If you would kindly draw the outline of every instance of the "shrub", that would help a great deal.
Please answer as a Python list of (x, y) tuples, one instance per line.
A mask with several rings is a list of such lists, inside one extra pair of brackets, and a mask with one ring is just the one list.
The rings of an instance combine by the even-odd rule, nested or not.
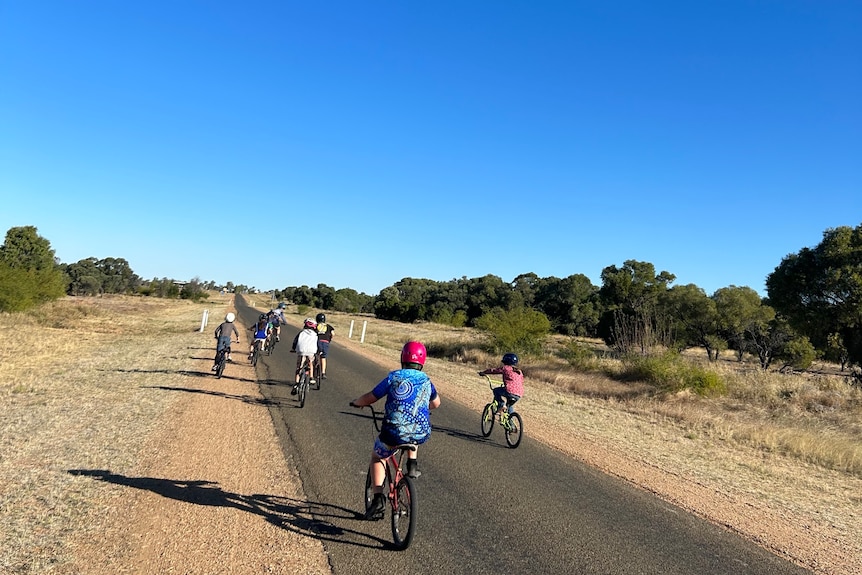
[(620, 377), (624, 379), (645, 381), (664, 391), (673, 393), (688, 389), (700, 395), (720, 395), (726, 393), (726, 386), (722, 378), (716, 373), (686, 360), (676, 353), (669, 352), (661, 355), (629, 355), (623, 358), (623, 371)]
[(503, 310), (498, 308), (479, 317), (476, 321), (477, 328), (488, 333), (491, 337), (493, 350), (499, 353), (506, 352), (511, 352), (523, 354), (537, 354), (541, 353), (544, 340), (550, 330), (550, 322), (544, 314), (530, 308), (518, 308), (510, 310)]
[(567, 361), (571, 366), (584, 371), (589, 371), (597, 368), (598, 364), (598, 359), (593, 351), (588, 345), (573, 339), (561, 350), (559, 354), (561, 358)]

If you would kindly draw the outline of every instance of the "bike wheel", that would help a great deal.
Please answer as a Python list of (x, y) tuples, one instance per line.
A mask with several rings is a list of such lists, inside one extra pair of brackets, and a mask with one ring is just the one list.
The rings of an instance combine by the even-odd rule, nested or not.
[(252, 367), (255, 367), (258, 361), (258, 360), (260, 353), (259, 349), (259, 345), (255, 345), (254, 349), (252, 353), (251, 363)]
[(314, 380), (315, 380), (314, 389), (319, 390), (321, 386), (321, 379), (322, 379), (320, 371), (320, 364), (315, 364), (313, 368)]
[(521, 441), (523, 433), (523, 425), (521, 417), (517, 412), (514, 412), (509, 415), (509, 419), (508, 423), (505, 427), (505, 436), (506, 442), (510, 448), (517, 448)]
[(308, 374), (303, 374), (300, 379), (298, 394), (300, 406), (300, 408), (304, 407), (308, 388)]
[(217, 366), (216, 375), (219, 380), (222, 376), (225, 368), (225, 365), (226, 361), (224, 356), (222, 356), (218, 362)]
[(402, 550), (407, 548), (415, 537), (417, 518), (417, 495), (415, 483), (411, 478), (405, 476), (397, 483), (394, 493), (394, 501), (392, 501), (391, 518), (393, 540), (397, 548)]
[(483, 410), (482, 415), (481, 424), (481, 428), (483, 437), (488, 437), (491, 433), (494, 426), (495, 419), (495, 415), (492, 408), (493, 404), (492, 403), (488, 403)]

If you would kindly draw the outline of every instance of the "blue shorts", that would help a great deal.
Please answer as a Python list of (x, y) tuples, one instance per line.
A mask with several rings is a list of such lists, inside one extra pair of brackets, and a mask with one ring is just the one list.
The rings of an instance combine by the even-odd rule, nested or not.
[(375, 440), (373, 451), (374, 455), (381, 459), (385, 459), (395, 453), (395, 446), (402, 444), (411, 443), (416, 445), (420, 445), (426, 442), (429, 437), (425, 437), (417, 441), (403, 440), (391, 433), (384, 428)]
[(217, 351), (219, 352), (225, 349), (230, 348), (231, 342), (231, 336), (219, 336), (217, 346)]
[(321, 358), (326, 358), (327, 356), (330, 343), (329, 341), (318, 341), (318, 351)]

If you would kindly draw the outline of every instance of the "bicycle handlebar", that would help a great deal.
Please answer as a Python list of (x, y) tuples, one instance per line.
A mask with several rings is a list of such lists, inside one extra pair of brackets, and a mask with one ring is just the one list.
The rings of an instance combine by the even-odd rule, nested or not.
[(489, 375), (482, 372), (478, 372), (478, 375), (482, 376), (488, 381), (490, 390), (496, 387), (504, 386), (506, 384), (502, 380), (498, 380), (492, 379)]

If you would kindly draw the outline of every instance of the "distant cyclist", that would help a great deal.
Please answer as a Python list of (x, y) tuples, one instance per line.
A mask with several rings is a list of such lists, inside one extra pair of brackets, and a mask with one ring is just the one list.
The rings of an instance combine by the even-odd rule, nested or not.
[[(248, 359), (251, 361), (255, 345), (261, 345), (261, 350), (269, 332), (270, 325), (266, 314), (260, 314), (257, 322), (248, 328), (254, 333), (251, 340)], [(259, 340), (260, 344), (256, 344)]]
[[(309, 367), (312, 365), (313, 357), (317, 350), (317, 346), (316, 323), (310, 318), (305, 319), (303, 328), (294, 339), (291, 348), (291, 352), (297, 352), (295, 383), (290, 395), (297, 395), (300, 375), (304, 363), (308, 362)], [(310, 383), (316, 383), (311, 374)]]
[(504, 385), (493, 389), (493, 392), (499, 406), (498, 410), (495, 415), (499, 416), (505, 407), (510, 415), (513, 411), (513, 405), (524, 395), (524, 376), (522, 371), (518, 367), (519, 360), (516, 354), (512, 353), (505, 353), (501, 359), (502, 366), (493, 368), (489, 368), (479, 372), (479, 375), (483, 375), (498, 374), (502, 375)]
[(324, 313), (318, 313), (316, 317), (317, 325), (318, 347), (321, 363), (321, 379), (327, 379), (326, 375), (327, 359), (329, 347), (332, 340), (334, 329), (330, 324), (326, 323), (326, 317)]
[[(239, 334), (234, 323), (235, 319), (235, 314), (230, 312), (225, 315), (225, 321), (218, 326), (215, 331), (215, 336), (217, 340), (216, 359), (219, 353), (226, 349), (228, 350), (227, 361), (232, 361), (230, 353), (230, 347), (234, 334), (238, 344), (239, 338)], [(217, 370), (218, 366), (214, 359), (213, 371)]]
[(283, 302), (278, 304), (277, 308), (270, 310), (269, 314), (271, 319), (271, 322), (276, 331), (276, 341), (280, 341), (280, 336), (281, 326), (286, 324), (287, 321), (284, 315), (284, 310), (287, 306)]

